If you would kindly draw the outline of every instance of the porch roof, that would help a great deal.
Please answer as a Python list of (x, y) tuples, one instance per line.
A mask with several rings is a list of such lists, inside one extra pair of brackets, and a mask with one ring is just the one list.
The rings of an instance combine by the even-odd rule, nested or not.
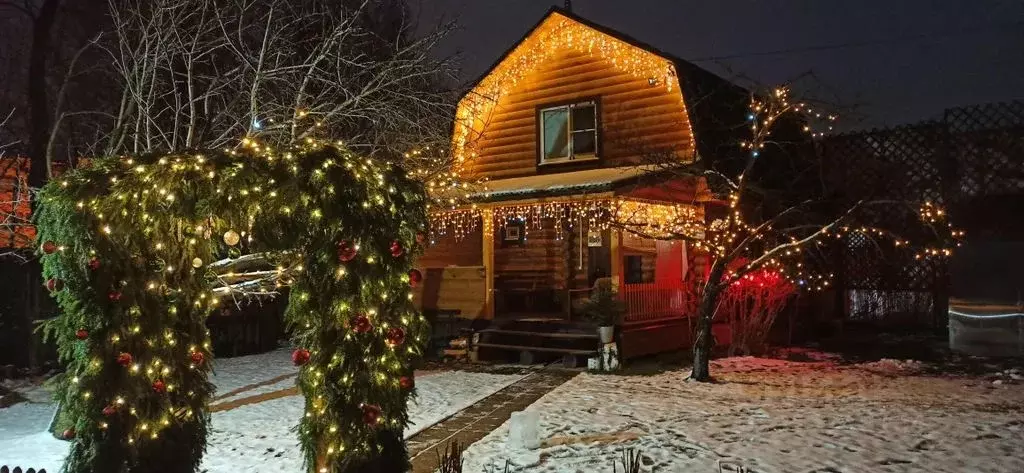
[(656, 200), (680, 202), (706, 201), (709, 197), (705, 184), (695, 179), (681, 179), (663, 172), (656, 165), (634, 165), (628, 166), (602, 168), (547, 174), (542, 174), (491, 181), (486, 184), (486, 189), (469, 195), (470, 200), (481, 203), (492, 203), (531, 199), (570, 196), (586, 196), (592, 194), (636, 195)]

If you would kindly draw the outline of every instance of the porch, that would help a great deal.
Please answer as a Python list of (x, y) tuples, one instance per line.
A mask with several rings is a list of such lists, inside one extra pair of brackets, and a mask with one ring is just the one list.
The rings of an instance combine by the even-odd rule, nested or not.
[(423, 310), (458, 311), (481, 339), (478, 346), (509, 352), (528, 346), (533, 352), (558, 356), (588, 356), (598, 349), (595, 325), (581, 316), (580, 301), (589, 297), (596, 280), (609, 278), (625, 304), (625, 315), (616, 332), (621, 355), (628, 357), (678, 349), (688, 345), (697, 284), (708, 274), (707, 256), (677, 241), (642, 238), (637, 234), (688, 235), (691, 228), (703, 228), (706, 187), (701, 180), (672, 180), (642, 165), (503, 179), (489, 183), (488, 190), (471, 196), (474, 206), (432, 213), (430, 245), (416, 265), (427, 275), (423, 289), (416, 294)]
[[(461, 328), (472, 329), (481, 359), (533, 363), (561, 358), (569, 364), (579, 365), (584, 358), (595, 355), (599, 345), (595, 324), (582, 315), (580, 302), (589, 297), (597, 279), (611, 279), (624, 305), (624, 315), (616, 331), (620, 354), (623, 359), (688, 348), (691, 343), (699, 285), (706, 275), (708, 262), (706, 255), (689, 249), (682, 241), (658, 241), (640, 238), (616, 229), (589, 230), (586, 223), (559, 235), (555, 221), (545, 220), (542, 225), (526, 229), (519, 225), (490, 229), (488, 239), (482, 229), (464, 235), (456, 243), (442, 239), (433, 245), (449, 260), (460, 258), (474, 266), (426, 267), (424, 289), (416, 294), (426, 310), (458, 310)], [(419, 264), (437, 264), (437, 258), (428, 252)], [(479, 259), (472, 258), (473, 248), (479, 248)], [(517, 228), (508, 234), (508, 227)]]

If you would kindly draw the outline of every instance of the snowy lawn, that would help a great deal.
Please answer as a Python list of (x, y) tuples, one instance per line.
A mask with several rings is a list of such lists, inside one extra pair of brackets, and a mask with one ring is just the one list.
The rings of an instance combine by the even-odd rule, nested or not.
[[(227, 406), (234, 401), (243, 405), (214, 413), (212, 417), (212, 434), (201, 470), (209, 473), (264, 472), (300, 472), (302, 460), (296, 436), (291, 430), (302, 414), (303, 402), (300, 395), (291, 395), (253, 403), (252, 396), (280, 394), (295, 385), (296, 368), (292, 366), (289, 350), (278, 350), (267, 354), (218, 360), (214, 366), (215, 374), (212, 379), (217, 388), (217, 399), (213, 404), (214, 408)], [(0, 465), (18, 465), (58, 472), (69, 443), (55, 439), (44, 431), (53, 411), (48, 394), (43, 388), (21, 391), (33, 402), (25, 402), (0, 410)], [(411, 423), (405, 433), (408, 437), (522, 378), (522, 375), (511, 375), (454, 371), (417, 372), (416, 381), (418, 396), (409, 406)]]
[(584, 373), (544, 396), (528, 409), (539, 411), (542, 447), (535, 450), (508, 446), (509, 422), (466, 449), (466, 473), (502, 472), (507, 458), (514, 472), (612, 472), (612, 460), (620, 457), (623, 450), (633, 448), (643, 452), (643, 472), (718, 472), (718, 461), (740, 465), (758, 473), (865, 472), (1024, 472), (1024, 386), (1017, 384), (1023, 372), (1002, 372), (999, 380), (984, 377), (920, 376), (921, 363), (886, 360), (856, 365), (840, 365), (829, 355), (814, 353), (810, 361), (800, 362), (744, 357), (718, 360), (711, 367), (718, 384), (684, 383), (687, 371), (674, 371), (648, 376), (624, 376)]

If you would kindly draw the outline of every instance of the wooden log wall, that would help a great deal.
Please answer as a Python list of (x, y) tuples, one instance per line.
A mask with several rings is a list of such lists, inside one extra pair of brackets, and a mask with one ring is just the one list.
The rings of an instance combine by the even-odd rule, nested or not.
[(416, 260), (416, 267), (423, 269), (430, 268), (443, 268), (449, 266), (482, 266), (482, 231), (478, 225), (476, 230), (459, 239), (451, 234), (439, 237), (429, 244), (422, 255)]
[(485, 278), (486, 272), (483, 266), (455, 266), (443, 268), (427, 268), (424, 273), (424, 280), (413, 292), (413, 302), (416, 307), (426, 312), (430, 312), (438, 310), (457, 310), (459, 317), (471, 319), (483, 316), (486, 299), (486, 285)]
[(498, 290), (511, 288), (522, 289), (541, 288), (564, 288), (567, 275), (567, 245), (565, 239), (558, 240), (555, 220), (545, 219), (540, 228), (526, 227), (526, 237), (522, 244), (503, 243), (504, 229), (495, 227), (495, 268), (496, 286)]
[(597, 97), (600, 103), (599, 155), (603, 158), (598, 166), (619, 166), (636, 162), (642, 154), (670, 150), (687, 159), (693, 155), (693, 140), (684, 103), (677, 87), (670, 90), (663, 84), (650, 82), (622, 71), (610, 62), (581, 52), (565, 51), (540, 66), (500, 99), (490, 116), (485, 117), (481, 136), (472, 144), (478, 154), (466, 169), (473, 176), (497, 179), (529, 175), (537, 173), (537, 107)]

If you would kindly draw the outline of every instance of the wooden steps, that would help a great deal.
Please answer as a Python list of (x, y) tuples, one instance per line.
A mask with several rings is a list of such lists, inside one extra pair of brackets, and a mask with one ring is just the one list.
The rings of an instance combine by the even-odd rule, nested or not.
[(535, 316), (515, 319), (495, 320), (491, 327), (476, 332), (479, 339), (473, 346), (478, 352), (479, 359), (489, 360), (516, 361), (523, 364), (531, 364), (550, 361), (561, 355), (564, 364), (570, 367), (575, 367), (585, 363), (586, 358), (597, 354), (599, 338), (596, 333), (596, 328), (584, 323)]
[(480, 334), (489, 333), (498, 334), (517, 335), (541, 337), (575, 339), (593, 339), (595, 340), (599, 338), (597, 334), (578, 333), (568, 332), (543, 332), (516, 330), (494, 329), (487, 329), (479, 331)]
[(596, 350), (574, 349), (547, 347), (528, 346), (508, 345), (482, 342), (475, 345), (478, 347), (503, 349), (508, 350), (554, 353), (576, 355), (591, 355), (596, 354)]

